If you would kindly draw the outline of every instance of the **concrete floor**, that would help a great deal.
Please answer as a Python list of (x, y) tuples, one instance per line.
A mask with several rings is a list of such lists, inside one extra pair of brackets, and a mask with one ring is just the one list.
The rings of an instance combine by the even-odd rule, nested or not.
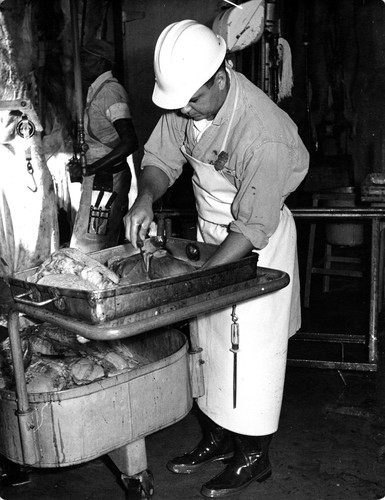
[[(354, 373), (344, 375), (345, 383), (336, 371), (289, 367), (287, 371), (286, 386), (280, 426), (271, 446), (272, 477), (262, 484), (254, 483), (242, 493), (231, 498), (246, 500), (270, 499), (281, 500), (288, 498), (295, 500), (365, 500), (385, 498), (385, 424), (383, 383), (377, 384), (378, 375)], [(7, 500), (125, 500), (125, 493), (120, 484), (117, 472), (105, 456), (83, 465), (60, 469), (32, 470), (29, 485), (0, 487), (0, 496)], [(199, 439), (199, 428), (194, 414), (190, 413), (181, 421), (146, 438), (148, 465), (154, 476), (155, 492), (153, 498), (161, 500), (189, 500), (201, 498), (199, 491), (202, 484), (222, 469), (222, 464), (212, 464), (193, 475), (174, 475), (166, 470), (165, 465), (170, 458), (193, 447)]]
[[(288, 366), (280, 425), (271, 445), (272, 476), (262, 484), (255, 483), (232, 499), (249, 500), (281, 500), (288, 498), (295, 500), (364, 500), (385, 499), (385, 361), (382, 353), (378, 372), (341, 371), (304, 367)], [(20, 486), (0, 486), (0, 498), (6, 500), (123, 500), (127, 497), (121, 485), (118, 472), (106, 456), (82, 465), (59, 469), (32, 469), (29, 475), (30, 482)], [(221, 470), (223, 465), (219, 463), (212, 464), (192, 475), (175, 475), (167, 471), (165, 465), (169, 459), (191, 449), (201, 437), (195, 415), (191, 411), (184, 419), (167, 428), (146, 437), (147, 464), (154, 476), (154, 500), (189, 500), (202, 498), (199, 493), (201, 485)], [(368, 298), (365, 286), (355, 281), (351, 287), (344, 282), (337, 285), (333, 292), (325, 295), (314, 293), (310, 310), (304, 311), (304, 330), (332, 327), (353, 330), (367, 327), (367, 314)], [(317, 353), (321, 359), (330, 353), (320, 345)], [(5, 308), (7, 300), (4, 295), (0, 302)], [(320, 289), (315, 281), (314, 287)]]

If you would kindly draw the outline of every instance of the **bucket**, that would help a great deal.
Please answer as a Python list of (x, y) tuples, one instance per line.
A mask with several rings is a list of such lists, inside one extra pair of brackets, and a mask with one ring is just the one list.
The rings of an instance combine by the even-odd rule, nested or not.
[[(121, 372), (116, 375), (98, 380), (89, 384), (60, 391), (37, 393), (28, 392), (28, 398), (35, 415), (37, 425), (34, 432), (37, 462), (29, 464), (36, 468), (63, 467), (83, 463), (109, 453), (159, 430), (175, 423), (185, 417), (192, 407), (192, 398), (189, 374), (187, 340), (181, 332), (172, 328), (161, 328), (145, 334), (125, 339), (134, 354), (147, 357), (151, 362), (136, 369)], [(24, 464), (24, 453), (17, 415), (18, 411), (16, 392), (2, 388), (0, 392), (0, 454), (18, 464)], [(130, 457), (133, 465), (137, 457)]]
[[(363, 224), (361, 223), (342, 223), (326, 224), (326, 239), (327, 243), (334, 245), (353, 247), (361, 245), (364, 237)], [(342, 188), (334, 189), (329, 191), (330, 198), (324, 201), (324, 207), (337, 208), (356, 207), (356, 193), (354, 187), (344, 187)]]

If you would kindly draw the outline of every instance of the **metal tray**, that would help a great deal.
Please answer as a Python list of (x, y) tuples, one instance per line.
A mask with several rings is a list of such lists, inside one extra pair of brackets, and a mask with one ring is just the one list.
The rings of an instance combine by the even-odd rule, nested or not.
[[(91, 324), (99, 324), (166, 304), (170, 302), (181, 301), (202, 293), (211, 291), (244, 281), (256, 278), (257, 270), (258, 254), (255, 253), (236, 262), (217, 266), (206, 270), (198, 269), (215, 251), (218, 246), (193, 241), (175, 238), (168, 238), (165, 247), (174, 257), (184, 260), (197, 267), (196, 271), (175, 277), (158, 279), (131, 285), (118, 285), (110, 289), (99, 291), (88, 291), (69, 289), (29, 283), (26, 278), (34, 273), (37, 267), (20, 272), (8, 279), (14, 302), (42, 309), (59, 312), (63, 316), (81, 320)], [(127, 244), (89, 254), (103, 264), (111, 258), (117, 256), (126, 257), (140, 253), (131, 244)], [(145, 248), (148, 252), (156, 248), (156, 238), (149, 238), (145, 243)]]

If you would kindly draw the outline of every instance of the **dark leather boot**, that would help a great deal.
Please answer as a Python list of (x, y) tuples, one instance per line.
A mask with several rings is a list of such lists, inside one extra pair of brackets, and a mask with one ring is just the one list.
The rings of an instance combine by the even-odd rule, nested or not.
[(168, 462), (166, 466), (170, 471), (179, 474), (188, 474), (193, 473), (198, 469), (208, 463), (220, 460), (230, 459), (234, 454), (234, 443), (232, 433), (214, 423), (213, 421), (201, 412), (198, 417), (202, 430), (203, 437), (197, 446), (191, 451), (179, 457), (177, 457)]
[(234, 456), (224, 471), (203, 485), (201, 492), (202, 495), (209, 498), (220, 498), (230, 496), (240, 491), (248, 486), (251, 482), (256, 481), (261, 482), (271, 476), (271, 465), (268, 456), (268, 449), (273, 435), (261, 436), (249, 436), (234, 434), (235, 444), (236, 448)]

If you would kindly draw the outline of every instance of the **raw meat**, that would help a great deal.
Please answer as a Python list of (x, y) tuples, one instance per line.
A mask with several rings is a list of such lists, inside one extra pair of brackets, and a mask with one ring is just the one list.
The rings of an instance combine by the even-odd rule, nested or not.
[(66, 248), (56, 251), (45, 261), (39, 266), (35, 273), (27, 278), (28, 282), (37, 283), (44, 277), (48, 275), (56, 275), (67, 274), (78, 276), (84, 280), (90, 282), (96, 290), (100, 290), (112, 287), (119, 283), (119, 276), (115, 273), (94, 259), (74, 248)]

